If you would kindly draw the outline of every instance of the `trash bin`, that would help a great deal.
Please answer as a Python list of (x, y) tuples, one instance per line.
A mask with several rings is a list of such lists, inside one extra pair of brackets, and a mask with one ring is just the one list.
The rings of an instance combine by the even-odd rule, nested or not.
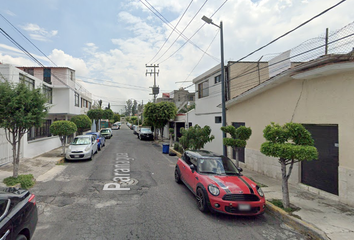
[(164, 154), (168, 154), (169, 152), (169, 144), (164, 144), (166, 143), (162, 144), (163, 145), (162, 149), (162, 153)]

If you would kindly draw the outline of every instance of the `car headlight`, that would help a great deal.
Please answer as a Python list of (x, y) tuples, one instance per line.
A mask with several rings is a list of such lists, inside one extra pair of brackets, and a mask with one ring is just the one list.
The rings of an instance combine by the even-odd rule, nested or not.
[(262, 197), (264, 197), (264, 194), (261, 188), (257, 185), (256, 187), (258, 194)]
[(220, 193), (220, 191), (218, 187), (212, 184), (210, 184), (209, 186), (208, 184), (208, 189), (211, 194), (215, 196), (218, 196)]
[(85, 149), (85, 151), (89, 151), (91, 146), (89, 144)]

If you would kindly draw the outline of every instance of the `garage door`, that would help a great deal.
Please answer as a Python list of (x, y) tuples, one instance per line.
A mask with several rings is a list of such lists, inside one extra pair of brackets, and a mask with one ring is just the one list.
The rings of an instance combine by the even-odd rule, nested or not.
[(312, 161), (302, 161), (301, 166), (301, 181), (302, 183), (316, 188), (333, 194), (338, 195), (338, 168), (339, 162), (338, 153), (339, 149), (338, 142), (338, 125), (308, 125), (304, 124), (304, 127), (311, 133), (313, 138), (315, 142), (315, 146), (319, 153), (319, 159)]

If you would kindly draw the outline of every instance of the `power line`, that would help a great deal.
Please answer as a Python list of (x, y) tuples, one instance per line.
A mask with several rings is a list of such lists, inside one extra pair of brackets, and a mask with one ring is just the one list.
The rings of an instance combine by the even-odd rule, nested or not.
[[(181, 85), (182, 87), (182, 84), (186, 82), (189, 77), (195, 69), (199, 64), (205, 55), (206, 54), (203, 54), (197, 63), (188, 75)], [(209, 49), (211, 45), (214, 41), (220, 30), (220, 28), (216, 33), (216, 35), (214, 37), (206, 50), (207, 52), (208, 50)]]
[(187, 11), (191, 5), (193, 1), (194, 0), (191, 0), (191, 1), (182, 15), (179, 20), (176, 24), (168, 37), (160, 48), (155, 55), (149, 62), (153, 62), (152, 61), (158, 54), (162, 49), (169, 39), (174, 31), (175, 31), (176, 27), (177, 27)]
[(303, 26), (320, 16), (332, 9), (336, 7), (346, 1), (347, 0), (343, 0), (338, 3), (327, 9), (315, 16), (308, 20), (291, 30), (282, 35), (263, 46), (252, 52), (238, 60), (235, 62), (239, 62), (244, 59), (250, 56), (268, 46), (278, 40), (293, 32)]
[(167, 50), (156, 60), (156, 62), (160, 60), (168, 51), (176, 42), (183, 33), (188, 27), (195, 18), (197, 15), (201, 10), (204, 6), (208, 0), (206, 0), (199, 9), (193, 17), (185, 27), (182, 31), (177, 37)]
[[(179, 48), (172, 54), (170, 56), (159, 63), (160, 64), (166, 61), (179, 51), (179, 50), (185, 46), (188, 41), (189, 43), (190, 39), (191, 39), (203, 28), (206, 23), (204, 22), (201, 26), (187, 41)], [(221, 6), (210, 16), (212, 17), (216, 14), (227, 1), (228, 0), (225, 0)], [(221, 60), (217, 60), (219, 59), (213, 57), (213, 59), (217, 61), (218, 62)], [(208, 56), (212, 56), (210, 55), (206, 53)], [(205, 52), (204, 50), (203, 52)]]
[(6, 21), (19, 33), (29, 42), (41, 53), (51, 62), (56, 66), (58, 66), (50, 59), (49, 58), (49, 57), (40, 50), (33, 42), (29, 39), (20, 31), (6, 18), (0, 13), (0, 16), (6, 20), (4, 21)]
[[(141, 0), (138, 0), (147, 8), (155, 15), (161, 20), (169, 27), (172, 29), (173, 29), (173, 26), (156, 10), (162, 17), (161, 17), (156, 13)], [(186, 41), (191, 43), (194, 46), (203, 52), (205, 51), (202, 49), (197, 45), (185, 36), (186, 35), (181, 34), (181, 35)], [(206, 54), (212, 58), (216, 58), (210, 55), (210, 54), (206, 53)], [(180, 31), (177, 29), (175, 29), (176, 32), (180, 34)]]

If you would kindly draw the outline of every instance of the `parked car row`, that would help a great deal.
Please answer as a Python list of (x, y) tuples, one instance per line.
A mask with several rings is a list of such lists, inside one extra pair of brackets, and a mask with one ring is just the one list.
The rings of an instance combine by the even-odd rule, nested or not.
[(141, 126), (135, 125), (131, 123), (127, 122), (127, 126), (132, 130), (133, 130), (133, 134), (137, 135), (137, 137), (141, 140), (145, 139), (152, 140), (153, 140), (153, 133), (151, 129), (151, 127), (147, 126)]
[(70, 144), (66, 152), (65, 160), (92, 160), (94, 155), (98, 153), (106, 144), (106, 139), (113, 138), (112, 129), (108, 128), (100, 129), (100, 132), (89, 132), (84, 135), (80, 135), (76, 136)]
[(121, 126), (121, 122), (117, 122), (112, 125), (112, 130), (119, 130)]

